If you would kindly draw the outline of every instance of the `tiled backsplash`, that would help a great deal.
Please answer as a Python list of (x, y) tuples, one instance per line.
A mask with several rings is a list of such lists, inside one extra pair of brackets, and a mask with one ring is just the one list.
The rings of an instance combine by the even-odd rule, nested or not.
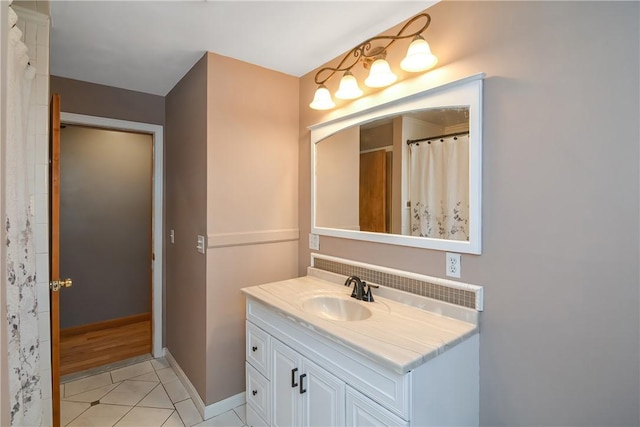
[(346, 276), (357, 276), (363, 280), (373, 283), (412, 293), (479, 311), (483, 311), (483, 287), (444, 279), (415, 274), (338, 258), (317, 254), (312, 254), (312, 264), (314, 268)]

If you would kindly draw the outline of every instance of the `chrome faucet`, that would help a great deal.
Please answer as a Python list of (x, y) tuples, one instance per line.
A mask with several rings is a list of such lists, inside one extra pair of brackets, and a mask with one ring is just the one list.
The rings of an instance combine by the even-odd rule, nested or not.
[[(353, 282), (354, 286), (351, 297), (363, 301), (373, 302), (374, 300), (371, 292), (371, 288), (377, 288), (380, 286), (368, 284), (364, 281), (362, 281), (359, 277), (355, 276), (349, 276), (345, 282), (345, 286), (350, 286)], [(366, 291), (364, 290), (366, 286)]]

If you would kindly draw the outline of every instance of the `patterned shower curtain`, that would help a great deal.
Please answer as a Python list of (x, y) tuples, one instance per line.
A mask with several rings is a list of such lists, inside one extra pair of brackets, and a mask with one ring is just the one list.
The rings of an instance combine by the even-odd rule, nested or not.
[(411, 235), (452, 240), (469, 240), (469, 219), (469, 135), (460, 135), (450, 137), (428, 141), (424, 141), (410, 145), (410, 169)]
[(32, 207), (28, 182), (27, 127), (30, 95), (35, 69), (30, 65), (26, 46), (22, 41), (22, 33), (16, 25), (18, 15), (9, 7), (9, 24), (7, 68), (7, 92), (6, 161), (5, 165), (6, 175), (5, 188), (6, 216), (5, 220), (7, 255), (6, 301), (7, 307), (9, 384), (11, 415), (11, 425), (16, 426), (40, 426), (42, 419), (42, 400), (40, 384), (40, 368), (34, 248), (32, 229)]

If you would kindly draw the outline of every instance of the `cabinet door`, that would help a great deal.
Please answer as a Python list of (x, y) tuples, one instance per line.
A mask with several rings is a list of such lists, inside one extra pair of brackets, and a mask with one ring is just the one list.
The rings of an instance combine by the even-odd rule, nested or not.
[(299, 404), (300, 396), (299, 384), (302, 366), (302, 356), (277, 340), (272, 339), (272, 371), (271, 385), (272, 389), (272, 426), (300, 426), (302, 417)]
[(251, 405), (246, 405), (246, 420), (247, 426), (252, 427), (269, 427), (269, 423), (268, 423), (255, 411)]
[(402, 426), (409, 426), (408, 422), (400, 418), (367, 397), (347, 386), (346, 395), (346, 425), (356, 427)]
[(342, 427), (345, 423), (345, 383), (312, 362), (305, 358), (303, 368), (303, 375), (300, 379), (302, 387), (301, 392), (303, 421), (302, 426), (323, 427), (329, 426)]

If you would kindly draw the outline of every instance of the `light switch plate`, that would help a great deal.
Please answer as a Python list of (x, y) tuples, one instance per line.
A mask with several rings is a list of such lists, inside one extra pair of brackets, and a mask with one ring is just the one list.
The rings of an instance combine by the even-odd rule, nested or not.
[(197, 251), (200, 253), (204, 254), (205, 252), (205, 236), (199, 235), (197, 237)]

